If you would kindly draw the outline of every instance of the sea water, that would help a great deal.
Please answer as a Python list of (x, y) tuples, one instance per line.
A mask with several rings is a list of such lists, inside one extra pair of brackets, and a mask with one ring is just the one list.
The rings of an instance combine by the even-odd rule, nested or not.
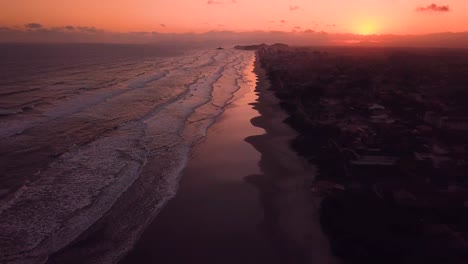
[(194, 145), (206, 136), (207, 130), (223, 112), (232, 99), (235, 92), (246, 83), (244, 72), (254, 60), (254, 52), (208, 49), (190, 50), (148, 45), (91, 45), (1, 44), (0, 50), (0, 263), (45, 263), (51, 255), (82, 239), (95, 228), (103, 233), (99, 242), (94, 248), (100, 253), (95, 262), (116, 262), (131, 248), (145, 227), (176, 193), (179, 178)]

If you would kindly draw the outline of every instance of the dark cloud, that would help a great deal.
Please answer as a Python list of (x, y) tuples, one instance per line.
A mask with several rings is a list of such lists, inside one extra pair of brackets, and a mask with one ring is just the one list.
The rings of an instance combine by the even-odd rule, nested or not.
[(9, 32), (14, 30), (8, 27), (0, 27), (0, 32)]
[(284, 31), (272, 30), (273, 31), (268, 31), (269, 34), (274, 35), (287, 35), (288, 33)]
[(166, 27), (166, 24), (160, 24), (161, 27)]
[(315, 31), (311, 29), (308, 29), (303, 32), (305, 33), (315, 33)]
[(140, 32), (132, 32), (128, 33), (136, 36), (143, 36), (150, 35), (153, 33), (151, 32), (147, 32), (144, 31)]
[(435, 12), (448, 12), (450, 11), (450, 7), (447, 5), (443, 5), (431, 4), (425, 7), (420, 7), (416, 8), (416, 11), (419, 12), (424, 12), (428, 11)]
[(31, 29), (39, 29), (43, 27), (41, 24), (37, 23), (31, 23), (23, 25), (26, 27), (24, 28)]
[(301, 29), (301, 27), (299, 26), (295, 26), (294, 29)]
[(78, 26), (80, 27), (76, 27), (77, 30), (84, 33), (95, 34), (100, 32), (101, 30), (96, 29), (98, 28), (92, 27), (84, 27)]
[(65, 28), (67, 27), (53, 27), (51, 28), (45, 28), (39, 29), (36, 31), (49, 32), (62, 32), (69, 31)]
[(300, 7), (296, 5), (292, 6), (294, 5), (290, 5), (289, 8), (290, 11), (294, 11), (300, 9)]
[(53, 27), (49, 28), (43, 27), (35, 30), (35, 32), (41, 32), (45, 33), (49, 32), (50, 33), (55, 32), (70, 33), (79, 32), (78, 28), (76, 26), (66, 25), (68, 26)]
[(280, 20), (281, 23), (286, 23), (286, 21), (284, 20)]

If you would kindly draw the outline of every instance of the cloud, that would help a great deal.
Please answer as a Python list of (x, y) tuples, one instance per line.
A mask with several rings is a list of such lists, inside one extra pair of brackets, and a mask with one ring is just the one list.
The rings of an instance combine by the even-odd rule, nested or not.
[[(224, 1), (212, 0), (208, 0), (206, 3), (206, 4), (211, 5), (225, 4), (225, 2)], [(231, 0), (232, 5), (233, 4), (237, 4), (237, 0)]]
[(284, 20), (280, 20), (281, 23), (286, 23), (286, 21)]
[(166, 24), (160, 24), (161, 27), (166, 27)]
[(336, 27), (336, 24), (327, 24), (326, 27)]
[(299, 26), (295, 26), (294, 29), (301, 29), (301, 27)]
[(209, 5), (219, 4), (223, 4), (223, 2), (221, 1), (212, 0), (208, 0), (207, 3)]
[(100, 32), (103, 30), (98, 30), (97, 28), (93, 27), (84, 27), (78, 26), (80, 27), (76, 27), (76, 29), (83, 33), (95, 34)]
[(31, 29), (41, 29), (43, 26), (41, 24), (37, 23), (31, 23), (23, 25), (26, 27), (24, 28)]
[[(32, 30), (24, 26), (20, 27), (8, 27), (0, 25), (0, 42), (69, 43), (109, 43), (158, 44), (172, 46), (176, 45), (191, 47), (207, 47), (211, 48), (219, 46), (238, 45), (245, 45), (255, 43), (264, 43), (271, 44), (279, 42), (295, 45), (361, 45), (386, 46), (433, 47), (468, 48), (468, 33), (444, 33), (424, 35), (380, 35), (366, 36), (350, 34), (328, 33), (310, 28), (304, 28), (293, 33), (284, 31), (269, 31), (235, 32), (219, 29), (204, 33), (179, 33), (137, 32), (113, 32), (91, 27), (85, 27), (66, 25), (58, 27), (44, 27)], [(226, 0), (225, 3), (230, 3)]]
[(447, 5), (443, 5), (431, 4), (425, 7), (420, 7), (416, 8), (416, 11), (419, 12), (424, 12), (428, 11), (435, 12), (448, 12), (450, 11), (450, 7)]
[(75, 27), (73, 26), (65, 26), (65, 29), (70, 31), (74, 31), (75, 29)]
[(143, 31), (139, 32), (131, 32), (127, 34), (129, 34), (137, 36), (142, 36), (151, 35), (152, 33), (153, 32), (148, 32)]
[(0, 32), (9, 32), (14, 30), (8, 27), (1, 27), (0, 25)]
[(291, 5), (290, 4), (289, 9), (290, 11), (294, 11), (300, 9), (300, 7), (296, 5), (295, 6)]

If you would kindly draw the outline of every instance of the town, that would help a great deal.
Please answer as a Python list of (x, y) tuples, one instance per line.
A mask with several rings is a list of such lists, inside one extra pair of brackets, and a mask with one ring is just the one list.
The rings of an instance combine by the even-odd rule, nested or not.
[(338, 47), (289, 47), (283, 44), (248, 46), (257, 50), (262, 66), (266, 69), (272, 87), (289, 117), (286, 121), (300, 134), (292, 143), (294, 149), (318, 167), (318, 174), (310, 188), (312, 193), (323, 198), (320, 209), (322, 226), (329, 237), (333, 253), (348, 263), (468, 263), (468, 86), (468, 50), (392, 48)]

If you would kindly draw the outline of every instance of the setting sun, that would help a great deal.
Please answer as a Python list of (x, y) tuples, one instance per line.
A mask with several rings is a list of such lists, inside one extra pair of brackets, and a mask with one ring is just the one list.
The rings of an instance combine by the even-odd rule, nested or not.
[(358, 23), (356, 26), (356, 33), (362, 35), (369, 35), (376, 34), (378, 29), (377, 24), (373, 21), (365, 21)]

